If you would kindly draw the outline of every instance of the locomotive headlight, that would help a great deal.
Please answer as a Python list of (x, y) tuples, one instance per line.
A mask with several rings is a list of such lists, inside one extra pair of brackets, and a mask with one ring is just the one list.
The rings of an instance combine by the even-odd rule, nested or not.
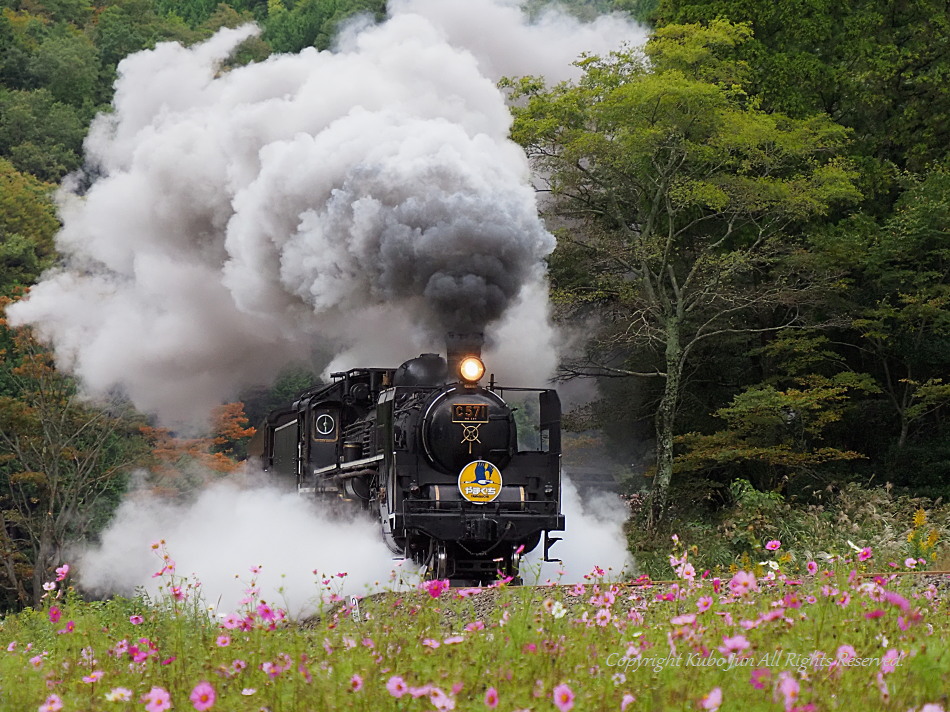
[(471, 356), (463, 359), (459, 365), (459, 373), (462, 379), (467, 382), (472, 383), (479, 381), (485, 372), (485, 367), (482, 361), (478, 357)]

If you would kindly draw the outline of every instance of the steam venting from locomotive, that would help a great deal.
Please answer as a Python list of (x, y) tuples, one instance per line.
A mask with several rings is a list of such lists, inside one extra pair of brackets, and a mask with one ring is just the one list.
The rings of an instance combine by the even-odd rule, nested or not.
[(503, 0), (402, 0), (390, 3), (390, 18), (380, 25), (355, 24), (342, 34), (336, 52), (305, 51), (238, 68), (223, 69), (235, 47), (258, 31), (253, 26), (225, 30), (191, 49), (169, 42), (129, 57), (120, 64), (113, 112), (97, 117), (86, 142), (87, 168), (58, 196), (64, 225), (57, 242), (65, 261), (8, 312), (14, 324), (31, 324), (54, 348), (59, 365), (76, 373), (91, 396), (123, 391), (138, 407), (176, 425), (235, 395), (241, 387), (268, 382), (289, 362), (309, 360), (315, 344), (338, 354), (336, 369), (372, 355), (372, 363), (399, 362), (408, 354), (439, 347), (444, 331), (485, 332), (489, 343), (505, 345), (494, 367), (513, 380), (542, 382), (555, 362), (554, 335), (548, 316), (544, 261), (555, 243), (539, 219), (525, 154), (507, 138), (511, 117), (495, 81), (502, 75), (540, 74), (557, 81), (576, 71), (570, 64), (582, 51), (605, 51), (641, 37), (640, 30), (615, 18), (585, 24), (551, 13), (530, 24), (514, 2)]

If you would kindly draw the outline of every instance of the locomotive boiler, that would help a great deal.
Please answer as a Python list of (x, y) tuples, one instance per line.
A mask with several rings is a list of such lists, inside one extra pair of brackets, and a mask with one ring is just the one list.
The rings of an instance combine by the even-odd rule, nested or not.
[(395, 368), (359, 368), (331, 375), (332, 382), (305, 390), (292, 405), (270, 412), (251, 446), (250, 455), (259, 457), (264, 470), (294, 486), (301, 495), (354, 503), (378, 519), (383, 539), (392, 551), (425, 566), (428, 577), (465, 582), (489, 582), (500, 575), (518, 578), (521, 556), (542, 544), (544, 560), (556, 539), (549, 534), (565, 528), (560, 506), (560, 400), (553, 389), (513, 388), (496, 384), (493, 375), (484, 386), (485, 368), (480, 356), (481, 335), (449, 334), (447, 358), (426, 353)]

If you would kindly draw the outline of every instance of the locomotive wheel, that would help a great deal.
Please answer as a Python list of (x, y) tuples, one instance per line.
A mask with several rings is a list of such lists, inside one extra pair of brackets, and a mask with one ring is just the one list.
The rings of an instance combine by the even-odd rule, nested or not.
[(521, 553), (513, 549), (508, 565), (506, 575), (512, 577), (510, 584), (513, 585), (522, 585), (523, 581), (519, 574), (521, 561)]
[(427, 578), (440, 580), (448, 577), (448, 560), (446, 546), (443, 542), (432, 542), (430, 549), (430, 555), (427, 564)]

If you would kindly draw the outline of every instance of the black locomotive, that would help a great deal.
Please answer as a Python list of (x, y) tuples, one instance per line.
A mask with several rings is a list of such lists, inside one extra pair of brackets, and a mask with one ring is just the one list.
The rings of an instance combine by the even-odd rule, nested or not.
[(379, 518), (384, 539), (392, 551), (425, 566), (428, 577), (473, 582), (491, 581), (501, 574), (517, 578), (521, 555), (536, 548), (543, 538), (544, 560), (553, 541), (550, 532), (564, 529), (564, 518), (560, 511), (560, 401), (554, 389), (502, 388), (491, 378), (488, 387), (479, 386), (486, 370), (480, 358), (481, 335), (449, 334), (447, 358), (426, 353), (395, 368), (361, 368), (333, 374), (331, 383), (306, 390), (292, 405), (270, 413), (250, 446), (250, 455), (260, 457), (263, 469), (295, 485), (299, 494), (352, 501)]

